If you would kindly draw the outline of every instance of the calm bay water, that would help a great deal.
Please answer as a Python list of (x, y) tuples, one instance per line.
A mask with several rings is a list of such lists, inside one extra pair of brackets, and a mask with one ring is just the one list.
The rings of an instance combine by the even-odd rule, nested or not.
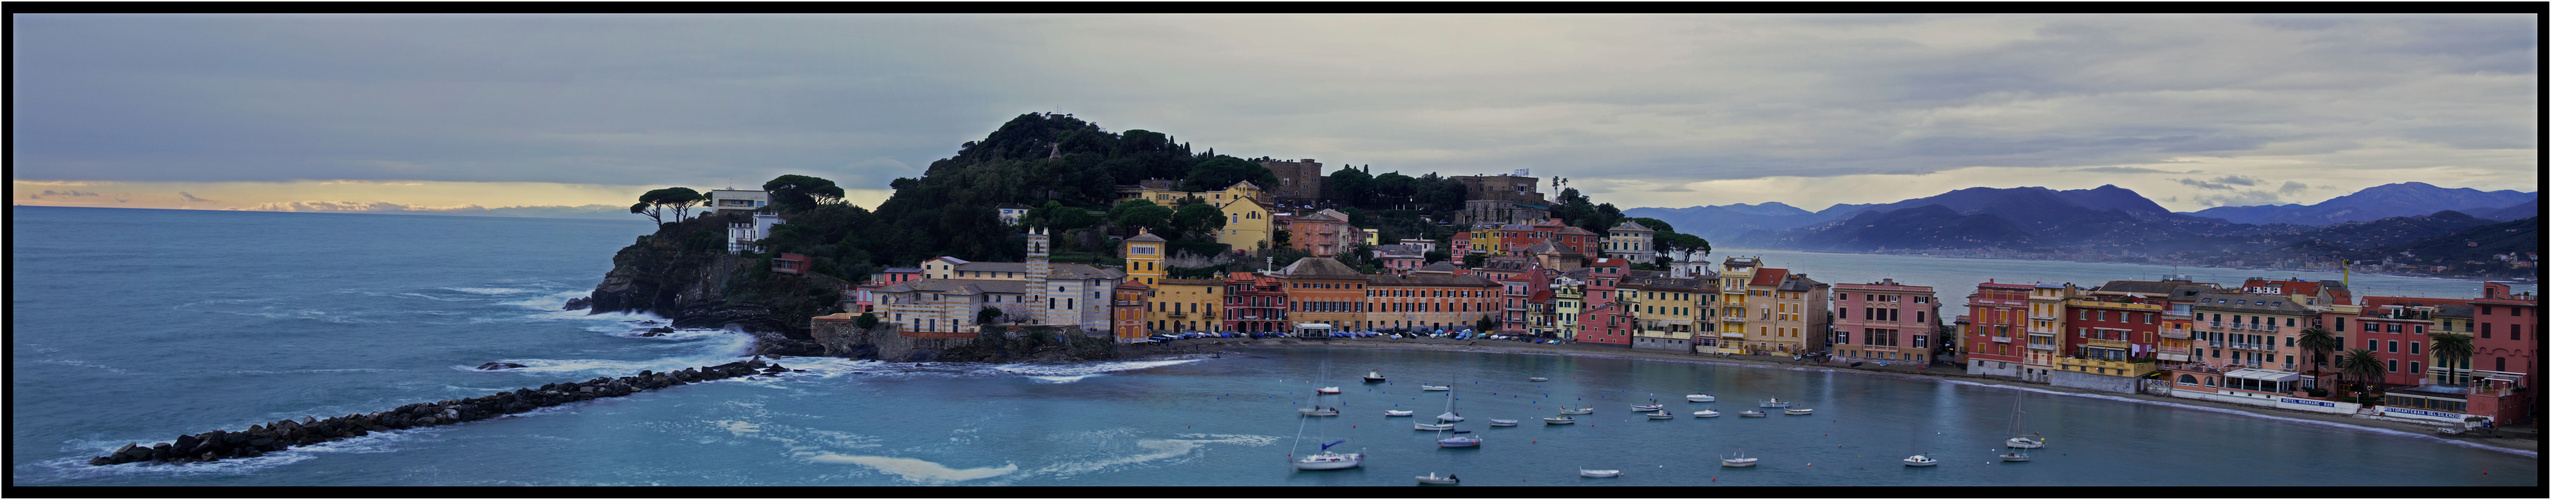
[[(651, 339), (634, 335), (661, 318), (557, 311), (607, 272), (611, 253), (645, 230), (643, 220), (618, 221), (39, 208), (17, 207), (12, 214), (11, 481), (14, 485), (1401, 485), (1426, 472), (1458, 473), (1471, 485), (2539, 485), (2539, 457), (2419, 436), (2185, 407), (1859, 373), (1601, 358), (1413, 351), (1246, 350), (1218, 359), (1113, 363), (1083, 366), (945, 365), (925, 368), (836, 359), (783, 359), (806, 374), (699, 384), (453, 426), (385, 433), (251, 459), (182, 466), (84, 466), (85, 460), (122, 444), (311, 415), (341, 415), (554, 382), (721, 363), (746, 352), (742, 334), (693, 330)], [(1918, 285), (1930, 278), (1897, 270), (1910, 266), (1973, 286), (1985, 269), (2006, 280), (2151, 279), (2151, 270), (2108, 271), (2069, 263), (1745, 252), (1832, 283), (1892, 276)], [(1418, 382), (1454, 383), (1466, 425), (1487, 440), (1480, 450), (1440, 450), (1406, 418), (1383, 418), (1385, 408), (1441, 413), (1446, 394), (1415, 391)], [(2017, 403), (2051, 443), (2029, 464), (1989, 464)], [(1286, 453), (1311, 453), (1322, 436), (1371, 455), (1364, 469), (1297, 473), (1284, 464)], [(1292, 412), (1325, 377), (1344, 416), (1305, 422)], [(1767, 396), (1795, 400), (1817, 414), (1741, 420), (1732, 414)], [(1561, 404), (1597, 407), (1575, 427), (1539, 426)], [(1719, 470), (1714, 460), (1737, 450), (1764, 460), (1755, 470)], [(1651, 422), (1627, 410), (1654, 396), (1678, 417)], [(1918, 450), (1944, 463), (1910, 471), (1895, 461)], [(1579, 468), (1623, 469), (1621, 479), (1578, 479)], [(470, 368), (492, 360), (526, 364), (524, 369), (487, 373)], [(1379, 368), (1394, 382), (1364, 386), (1352, 377)], [(1681, 402), (1693, 389), (1720, 396), (1718, 405)], [(1526, 419), (1520, 428), (1485, 428), (1486, 418)], [(1688, 414), (1708, 406), (1731, 415), (1701, 421)], [(2380, 289), (2359, 276), (2359, 293), (2421, 295)]]
[[(2483, 281), (2456, 279), (2357, 274), (2351, 277), (2334, 272), (2232, 269), (2120, 263), (2100, 263), (1824, 253), (1780, 250), (1720, 249), (1711, 256), (1713, 265), (1735, 256), (1760, 257), (1764, 266), (1808, 273), (1811, 278), (1826, 283), (1867, 283), (1891, 277), (1901, 284), (1931, 286), (1942, 300), (1944, 315), (1953, 317), (1965, 313), (1964, 297), (1988, 279), (2004, 283), (2071, 283), (2084, 288), (2099, 286), (2111, 280), (2155, 281), (2174, 274), (2184, 274), (2194, 281), (2237, 287), (2252, 276), (2274, 280), (2346, 280), (2357, 296), (2396, 296), (2468, 299), (2480, 296)], [(2517, 292), (2536, 291), (2537, 284), (2512, 284), (2511, 289)]]

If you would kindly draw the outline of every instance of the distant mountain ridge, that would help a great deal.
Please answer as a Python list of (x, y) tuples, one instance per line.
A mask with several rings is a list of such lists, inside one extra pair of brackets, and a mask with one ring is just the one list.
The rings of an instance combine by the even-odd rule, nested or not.
[(2225, 207), (2208, 208), (2190, 214), (2244, 224), (2274, 224), (2323, 225), (2376, 220), (2393, 217), (2421, 215), (2447, 210), (2497, 215), (2496, 210), (2539, 201), (2538, 193), (2507, 190), (2485, 191), (2469, 188), (2448, 189), (2413, 181), (2372, 187), (2312, 205), (2289, 205)]

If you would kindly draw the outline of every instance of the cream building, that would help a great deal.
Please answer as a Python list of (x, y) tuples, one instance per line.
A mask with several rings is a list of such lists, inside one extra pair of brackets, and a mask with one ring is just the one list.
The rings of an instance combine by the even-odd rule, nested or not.
[(1040, 229), (1029, 233), (1027, 262), (972, 262), (948, 256), (922, 262), (923, 278), (877, 288), (870, 292), (880, 319), (908, 332), (946, 334), (970, 333), (976, 325), (977, 312), (988, 306), (1002, 311), (1002, 322), (1015, 324), (1077, 327), (1085, 331), (1102, 332), (1110, 328), (1109, 292), (1126, 276), (1122, 271), (1079, 264), (1049, 264), (1049, 236)]

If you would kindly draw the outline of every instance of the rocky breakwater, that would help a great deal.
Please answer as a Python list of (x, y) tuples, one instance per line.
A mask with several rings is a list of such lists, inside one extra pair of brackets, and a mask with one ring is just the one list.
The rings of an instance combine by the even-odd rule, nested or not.
[(783, 366), (758, 359), (661, 373), (647, 371), (627, 377), (601, 377), (579, 382), (563, 382), (490, 394), (482, 397), (410, 404), (387, 411), (319, 419), (312, 417), (254, 425), (243, 431), (215, 430), (198, 434), (182, 435), (172, 441), (146, 446), (131, 442), (106, 455), (93, 458), (88, 464), (100, 466), (140, 462), (155, 463), (210, 462), (229, 458), (254, 457), (292, 447), (358, 437), (376, 432), (454, 424), (491, 418), (576, 402), (626, 395), (685, 384), (756, 375), (774, 376), (791, 371)]

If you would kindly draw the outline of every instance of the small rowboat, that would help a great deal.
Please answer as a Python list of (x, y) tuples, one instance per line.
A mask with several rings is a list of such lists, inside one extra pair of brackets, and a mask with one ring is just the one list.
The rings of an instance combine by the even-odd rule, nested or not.
[(1543, 419), (1546, 425), (1568, 425), (1576, 422), (1570, 417), (1560, 416), (1558, 417), (1548, 417)]
[(1421, 384), (1421, 391), (1449, 391), (1450, 387), (1447, 385), (1429, 385)]
[(1694, 412), (1694, 418), (1712, 418), (1717, 417), (1721, 414), (1713, 409), (1706, 409)]
[(1422, 485), (1458, 485), (1460, 480), (1455, 476), (1441, 476), (1431, 472), (1428, 476), (1416, 476), (1417, 482)]
[(1452, 429), (1455, 425), (1448, 423), (1429, 424), (1425, 423), (1418, 423), (1413, 426), (1418, 431), (1440, 431)]
[(1703, 403), (1716, 401), (1715, 400), (1714, 396), (1703, 394), (1693, 394), (1685, 396), (1688, 402)]
[(1329, 395), (1341, 394), (1342, 392), (1340, 388), (1336, 387), (1325, 387), (1323, 388), (1319, 388), (1314, 391), (1318, 394)]
[(1412, 417), (1414, 412), (1410, 410), (1385, 410), (1385, 417)]
[(1734, 458), (1722, 458), (1722, 466), (1731, 468), (1750, 467), (1757, 466), (1758, 458), (1750, 457), (1745, 457), (1739, 451)]
[(1534, 382), (1544, 382), (1548, 381), (1548, 378), (1544, 377), (1531, 377), (1527, 380)]
[(1928, 467), (1937, 465), (1937, 460), (1928, 457), (1923, 455), (1914, 455), (1903, 460), (1904, 464), (1909, 467)]
[(1647, 414), (1647, 418), (1651, 420), (1664, 420), (1673, 418), (1673, 414), (1662, 410), (1660, 410), (1653, 413)]
[(1315, 407), (1311, 408), (1300, 408), (1296, 410), (1303, 416), (1318, 417), (1333, 417), (1338, 416), (1339, 412), (1335, 408), (1321, 407)]
[(1492, 427), (1512, 427), (1518, 425), (1518, 421), (1514, 420), (1500, 419), (1490, 419), (1488, 424)]
[(1661, 410), (1662, 405), (1640, 405), (1632, 407), (1631, 410), (1635, 412), (1652, 412)]
[(1575, 409), (1570, 409), (1562, 406), (1559, 413), (1562, 415), (1587, 415), (1593, 413), (1595, 410), (1590, 407)]
[(1386, 381), (1385, 377), (1379, 374), (1378, 370), (1373, 370), (1363, 377), (1363, 381), (1366, 383), (1378, 383)]
[(1767, 413), (1757, 410), (1747, 410), (1740, 413), (1740, 417), (1749, 418), (1762, 418), (1767, 417)]
[(2014, 451), (2000, 455), (2000, 460), (2004, 462), (2025, 462), (2030, 461), (2030, 457), (2026, 453), (2014, 450)]
[(1759, 405), (1763, 408), (1787, 408), (1792, 406), (1793, 402), (1779, 400), (1776, 398), (1771, 398), (1764, 401)]
[(1784, 410), (1784, 414), (1789, 415), (1810, 415), (1814, 409), (1802, 408), (1792, 408)]
[(1581, 469), (1580, 472), (1581, 477), (1594, 478), (1609, 478), (1621, 476), (1621, 470), (1591, 470)]

